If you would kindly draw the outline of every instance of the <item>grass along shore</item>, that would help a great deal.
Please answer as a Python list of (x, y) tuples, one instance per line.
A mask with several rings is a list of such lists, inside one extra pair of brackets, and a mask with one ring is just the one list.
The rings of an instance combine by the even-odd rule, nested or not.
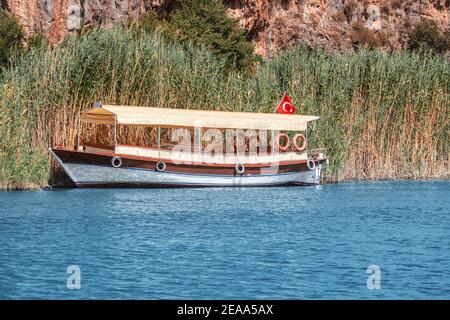
[(26, 189), (47, 186), (52, 174), (51, 160), (46, 148), (55, 144), (72, 148), (76, 141), (78, 118), (82, 109), (90, 108), (95, 100), (118, 104), (215, 110), (258, 112), (272, 112), (283, 93), (287, 91), (296, 103), (300, 114), (321, 115), (310, 135), (310, 148), (326, 147), (331, 163), (326, 172), (326, 180), (330, 182), (360, 179), (397, 179), (450, 178), (450, 107), (449, 100), (450, 78), (450, 63), (447, 57), (433, 55), (427, 56), (404, 52), (387, 54), (376, 51), (362, 51), (349, 55), (333, 54), (300, 46), (258, 66), (253, 75), (227, 71), (225, 63), (205, 49), (179, 45), (164, 41), (158, 34), (138, 35), (119, 26), (110, 30), (99, 29), (79, 38), (70, 38), (63, 44), (51, 50), (44, 46), (31, 50), (15, 67), (3, 71), (0, 80), (0, 189)]

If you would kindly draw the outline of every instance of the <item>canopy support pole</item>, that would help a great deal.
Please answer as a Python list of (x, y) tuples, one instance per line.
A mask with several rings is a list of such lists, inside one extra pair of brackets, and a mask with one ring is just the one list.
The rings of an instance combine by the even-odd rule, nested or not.
[[(309, 160), (310, 152), (309, 148), (308, 131), (308, 123), (306, 126), (305, 136), (306, 142), (306, 153)], [(311, 127), (311, 131), (315, 130), (314, 129), (314, 122)]]
[(275, 130), (271, 130), (271, 138), (270, 149), (270, 153), (271, 157), (273, 155), (276, 148), (275, 138), (276, 138)]
[(157, 139), (158, 155), (159, 159), (161, 159), (161, 128), (162, 127), (158, 126), (157, 133)]
[(76, 149), (78, 152), (80, 144), (80, 139), (81, 123), (81, 118), (82, 116), (81, 113), (78, 119), (77, 132), (77, 142)]
[(115, 116), (114, 127), (114, 148), (116, 148), (117, 142), (117, 116)]
[(202, 129), (201, 127), (198, 127), (194, 128), (194, 153), (200, 155), (201, 155), (202, 151)]

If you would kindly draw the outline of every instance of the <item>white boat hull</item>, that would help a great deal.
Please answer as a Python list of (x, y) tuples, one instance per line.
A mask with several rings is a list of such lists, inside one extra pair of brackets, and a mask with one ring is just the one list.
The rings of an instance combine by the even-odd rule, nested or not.
[(278, 174), (251, 176), (228, 176), (205, 174), (193, 174), (166, 172), (160, 172), (143, 169), (127, 168), (116, 168), (104, 166), (90, 165), (70, 163), (66, 163), (62, 165), (66, 172), (76, 185), (82, 186), (97, 185), (124, 185), (128, 184), (132, 185), (179, 186), (203, 186), (220, 187), (227, 186), (231, 187), (246, 186), (263, 186), (293, 184), (319, 184), (320, 180), (320, 172), (321, 170), (318, 165), (315, 170), (304, 172), (298, 172)]
[(262, 171), (257, 174), (234, 175), (226, 174), (197, 173), (165, 170), (167, 171), (161, 172), (151, 169), (132, 167), (124, 167), (116, 168), (110, 165), (104, 165), (81, 163), (73, 161), (63, 161), (56, 153), (51, 150), (53, 155), (73, 182), (80, 187), (228, 187), (259, 186), (292, 185), (290, 184), (307, 185), (315, 185), (320, 183), (322, 164), (317, 164), (313, 170), (296, 171), (277, 173), (266, 173), (266, 171)]

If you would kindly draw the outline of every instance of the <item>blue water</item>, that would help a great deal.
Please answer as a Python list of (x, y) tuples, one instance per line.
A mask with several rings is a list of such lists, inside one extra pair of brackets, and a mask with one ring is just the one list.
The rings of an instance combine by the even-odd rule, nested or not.
[[(92, 299), (301, 299), (349, 299), (389, 299), (396, 298), (431, 299), (450, 298), (450, 182), (406, 182), (351, 183), (313, 187), (265, 188), (173, 189), (150, 190), (140, 189), (85, 190), (77, 189), (30, 192), (0, 192), (0, 299)], [(367, 289), (368, 265), (379, 265), (381, 289)], [(68, 265), (77, 265), (80, 269), (80, 289), (67, 289)]]

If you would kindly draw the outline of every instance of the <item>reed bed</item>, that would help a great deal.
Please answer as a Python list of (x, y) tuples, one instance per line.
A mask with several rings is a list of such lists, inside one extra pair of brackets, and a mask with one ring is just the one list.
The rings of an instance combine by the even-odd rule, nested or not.
[(407, 53), (386, 54), (376, 51), (363, 51), (347, 55), (326, 53), (320, 50), (300, 46), (262, 64), (250, 75), (226, 70), (226, 63), (218, 59), (206, 49), (179, 45), (165, 41), (157, 34), (136, 34), (119, 27), (107, 30), (99, 29), (79, 38), (70, 38), (63, 44), (51, 50), (44, 46), (33, 50), (21, 59), (18, 65), (3, 72), (0, 81), (0, 189), (45, 187), (52, 178), (52, 164), (47, 147), (54, 145), (73, 147), (76, 141), (78, 119), (81, 111), (91, 107), (94, 100), (117, 104), (196, 109), (261, 112), (274, 112), (274, 107), (286, 90), (296, 103), (300, 113), (321, 116), (309, 133), (310, 148), (326, 147), (331, 163), (326, 172), (326, 179), (331, 182), (358, 179), (449, 178), (450, 112), (449, 98), (450, 64), (448, 57)]

